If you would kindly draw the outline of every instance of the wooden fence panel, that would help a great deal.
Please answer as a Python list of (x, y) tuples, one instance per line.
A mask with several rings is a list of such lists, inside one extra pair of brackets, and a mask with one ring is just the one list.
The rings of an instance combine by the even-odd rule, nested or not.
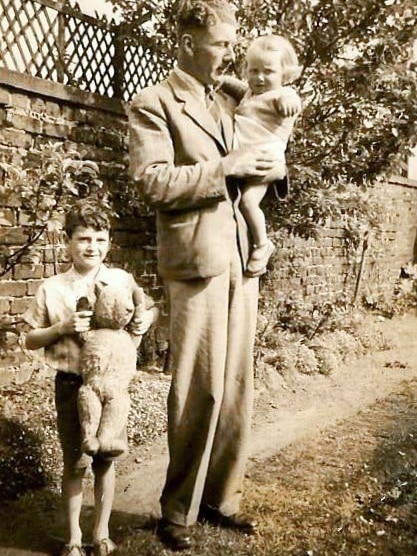
[(158, 63), (157, 55), (144, 47), (113, 22), (98, 19), (82, 14), (80, 10), (64, 1), (44, 0), (0, 0), (0, 67), (69, 85), (104, 96), (117, 98), (129, 101), (138, 90), (159, 81), (163, 76), (164, 72)]

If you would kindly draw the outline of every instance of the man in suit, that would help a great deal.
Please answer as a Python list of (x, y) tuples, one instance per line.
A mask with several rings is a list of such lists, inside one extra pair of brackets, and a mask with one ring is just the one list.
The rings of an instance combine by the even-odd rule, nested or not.
[(233, 9), (227, 0), (187, 0), (181, 3), (178, 14), (178, 63), (165, 81), (141, 91), (133, 100), (129, 111), (131, 171), (134, 185), (144, 199), (157, 213), (158, 269), (165, 282), (169, 304), (171, 387), (168, 400), (168, 437), (170, 461), (161, 500), (162, 518), (158, 526), (158, 533), (162, 541), (174, 550), (191, 548), (190, 528), (198, 519), (251, 534), (256, 530), (255, 520), (238, 512), (247, 455), (253, 396), (253, 349), (257, 314), (258, 278), (245, 278), (244, 272), (248, 257), (248, 230), (239, 209), (239, 179), (263, 177), (275, 167), (277, 179), (284, 177), (285, 171), (270, 154), (251, 148), (232, 151), (234, 99), (221, 92), (206, 94), (219, 80), (226, 67), (234, 60), (233, 47), (236, 41), (237, 25)]

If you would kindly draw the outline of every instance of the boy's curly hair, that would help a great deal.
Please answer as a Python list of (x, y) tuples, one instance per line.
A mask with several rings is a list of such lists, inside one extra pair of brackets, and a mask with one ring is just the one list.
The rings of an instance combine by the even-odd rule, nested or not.
[(98, 231), (106, 230), (111, 231), (111, 219), (108, 207), (95, 197), (87, 197), (75, 202), (72, 208), (66, 215), (64, 228), (67, 235), (71, 237), (77, 227), (80, 226), (87, 228), (91, 228)]
[(236, 24), (235, 14), (236, 8), (227, 0), (178, 0), (176, 7), (177, 35), (180, 36), (186, 31), (192, 28), (206, 29), (220, 21)]

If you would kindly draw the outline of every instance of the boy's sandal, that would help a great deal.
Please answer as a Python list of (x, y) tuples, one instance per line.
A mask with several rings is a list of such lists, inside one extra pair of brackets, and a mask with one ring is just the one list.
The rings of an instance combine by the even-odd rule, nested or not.
[(86, 556), (86, 553), (82, 546), (73, 544), (75, 545), (65, 545), (62, 551), (60, 556)]
[(116, 550), (117, 546), (110, 538), (106, 538), (96, 543), (94, 543), (93, 548), (92, 555), (95, 556), (107, 556), (115, 550)]

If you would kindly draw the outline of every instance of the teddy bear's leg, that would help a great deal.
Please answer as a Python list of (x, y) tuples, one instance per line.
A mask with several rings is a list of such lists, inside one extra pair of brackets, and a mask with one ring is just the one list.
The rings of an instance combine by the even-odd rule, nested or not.
[(122, 433), (126, 425), (130, 406), (130, 397), (128, 393), (123, 393), (118, 396), (108, 399), (103, 406), (101, 420), (98, 434), (98, 438), (100, 446), (100, 453), (104, 454), (110, 457), (118, 456), (126, 452), (128, 448), (126, 439)]
[(96, 454), (99, 448), (99, 442), (97, 438), (97, 432), (99, 427), (102, 410), (102, 405), (100, 399), (91, 387), (87, 385), (81, 385), (78, 396), (78, 408), (82, 437), (82, 450), (86, 453), (90, 455)]

